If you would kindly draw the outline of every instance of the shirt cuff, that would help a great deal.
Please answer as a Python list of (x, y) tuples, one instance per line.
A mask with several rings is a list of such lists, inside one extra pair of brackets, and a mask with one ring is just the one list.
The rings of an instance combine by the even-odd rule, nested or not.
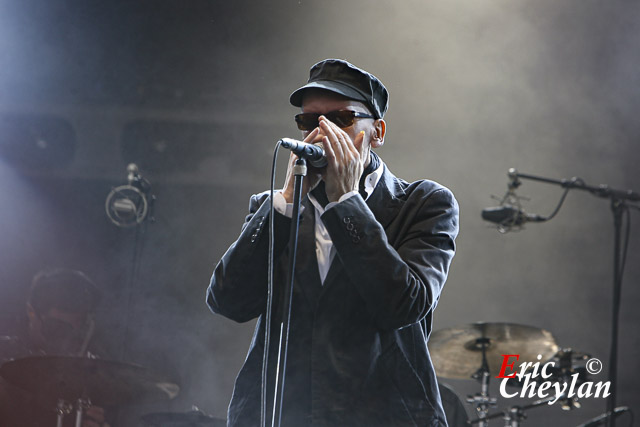
[(337, 202), (329, 202), (325, 207), (325, 211), (342, 202), (354, 196), (359, 194), (359, 192), (355, 190), (352, 191), (347, 193), (346, 193), (341, 196)]
[(292, 218), (293, 208), (293, 203), (287, 203), (281, 191), (277, 191), (279, 192), (275, 192), (273, 201), (274, 205), (274, 209), (279, 213), (289, 218)]

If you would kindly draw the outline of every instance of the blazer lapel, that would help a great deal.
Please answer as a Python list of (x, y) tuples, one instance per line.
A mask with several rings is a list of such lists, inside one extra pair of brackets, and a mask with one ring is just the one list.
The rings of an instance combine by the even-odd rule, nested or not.
[(405, 193), (397, 178), (388, 170), (385, 163), (382, 176), (373, 192), (366, 202), (378, 222), (386, 229), (392, 220), (397, 214), (403, 203), (402, 199)]

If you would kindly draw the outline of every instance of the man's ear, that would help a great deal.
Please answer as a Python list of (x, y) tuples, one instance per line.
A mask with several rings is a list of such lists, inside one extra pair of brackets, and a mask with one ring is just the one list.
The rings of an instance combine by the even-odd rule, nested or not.
[(382, 119), (377, 119), (374, 123), (374, 132), (373, 136), (371, 140), (371, 148), (377, 148), (381, 147), (384, 143), (384, 139), (386, 132), (386, 122)]

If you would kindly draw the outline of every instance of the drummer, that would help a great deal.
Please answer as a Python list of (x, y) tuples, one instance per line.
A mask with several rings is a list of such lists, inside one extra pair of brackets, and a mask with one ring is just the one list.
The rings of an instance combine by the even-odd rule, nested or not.
[[(94, 282), (86, 275), (80, 271), (65, 269), (57, 269), (40, 272), (34, 277), (26, 307), (27, 322), (21, 334), (15, 337), (0, 337), (0, 363), (28, 356), (68, 356), (97, 357), (92, 340), (94, 333), (93, 315), (100, 299), (100, 293)], [(0, 426), (22, 426), (27, 427), (44, 425), (51, 426), (56, 424), (56, 417), (53, 410), (45, 410), (39, 407), (34, 397), (10, 385), (0, 378)], [(104, 409), (95, 406), (87, 409), (82, 427), (106, 427)]]

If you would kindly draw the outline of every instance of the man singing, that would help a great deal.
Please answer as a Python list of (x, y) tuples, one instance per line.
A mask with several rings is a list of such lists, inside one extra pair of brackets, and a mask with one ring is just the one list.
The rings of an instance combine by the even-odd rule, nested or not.
[[(343, 60), (327, 59), (312, 66), (308, 83), (291, 94), (290, 103), (302, 110), (294, 117), (306, 143), (323, 143), (328, 165), (320, 169), (310, 168), (302, 189), (303, 194), (282, 415), (282, 426), (447, 426), (427, 345), (435, 309), (453, 257), (458, 229), (458, 206), (450, 190), (428, 179), (409, 183), (393, 175), (374, 150), (385, 143), (386, 124), (383, 118), (388, 106), (388, 90), (375, 76)], [(259, 426), (261, 410), (261, 375), (267, 302), (269, 193), (251, 196), (249, 211), (240, 235), (215, 268), (207, 294), (207, 303), (212, 311), (242, 323), (258, 317), (257, 327), (244, 365), (238, 375), (228, 413), (229, 426)], [(280, 297), (286, 281), (289, 253), (288, 245), (294, 187), (292, 168), (296, 158), (292, 155), (283, 189), (274, 195), (275, 217), (274, 303), (269, 354), (268, 409), (272, 404), (282, 305)]]

